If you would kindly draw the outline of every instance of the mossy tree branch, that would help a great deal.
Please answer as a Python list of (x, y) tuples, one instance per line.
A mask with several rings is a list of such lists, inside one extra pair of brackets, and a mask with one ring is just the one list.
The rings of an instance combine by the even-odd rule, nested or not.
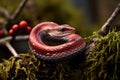
[(117, 18), (120, 13), (120, 4), (119, 2), (118, 6), (117, 6), (112, 14), (101, 28), (99, 32), (101, 35), (106, 35), (108, 32), (111, 26), (111, 25), (116, 18)]

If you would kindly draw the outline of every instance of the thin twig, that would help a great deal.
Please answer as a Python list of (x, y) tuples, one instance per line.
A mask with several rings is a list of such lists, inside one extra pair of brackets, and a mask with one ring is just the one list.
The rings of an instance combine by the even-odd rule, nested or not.
[(28, 0), (22, 0), (22, 1), (19, 6), (16, 10), (14, 14), (13, 14), (11, 18), (12, 20), (16, 19), (16, 18), (20, 13), (21, 11), (24, 7), (27, 1)]
[(14, 48), (13, 49), (12, 45), (8, 42), (5, 43), (6, 46), (15, 57), (18, 57), (18, 55)]
[(8, 11), (5, 9), (0, 7), (0, 12), (4, 18), (5, 20), (5, 21), (0, 23), (0, 28), (4, 30), (5, 34), (9, 33), (8, 32), (5, 26), (6, 26), (8, 20), (9, 21), (10, 20), (10, 16)]
[(0, 39), (0, 44), (5, 45), (16, 58), (18, 55), (14, 48), (13, 49), (12, 45), (8, 42), (12, 40), (12, 38), (13, 37), (10, 36)]
[(16, 41), (21, 40), (28, 40), (29, 36), (30, 35), (18, 35), (20, 36), (16, 36), (15, 39)]
[(101, 28), (99, 33), (101, 33), (103, 35), (107, 34), (108, 30), (109, 30), (111, 25), (116, 18), (120, 13), (120, 2), (112, 14)]
[(9, 20), (10, 18), (9, 12), (5, 9), (0, 7), (0, 12), (2, 13), (3, 17), (5, 17), (6, 20)]
[[(29, 36), (30, 35), (18, 35), (20, 36), (16, 36), (14, 39), (15, 41), (24, 40), (28, 40)], [(12, 40), (14, 38), (10, 36), (6, 36), (8, 37), (2, 38), (0, 40), (0, 44), (4, 44), (3, 45), (7, 42)]]
[[(9, 16), (8, 12), (6, 10), (2, 9), (0, 9), (1, 11), (4, 15), (7, 21), (7, 25), (6, 23), (3, 28), (5, 29), (3, 30), (7, 31), (6, 27), (11, 23), (13, 22), (11, 21), (14, 21), (20, 13), (22, 9), (23, 9), (25, 5), (28, 0), (22, 0), (20, 4), (12, 16)], [(0, 44), (5, 45), (15, 57), (19, 56), (16, 51), (9, 42), (10, 41), (14, 38), (10, 36), (7, 36), (7, 37), (0, 39)], [(19, 40), (22, 39), (28, 39), (28, 36), (23, 38), (21, 37), (20, 37), (15, 38)], [(6, 32), (6, 33), (7, 33), (8, 32)]]
[[(9, 42), (10, 41), (14, 38), (10, 36), (7, 36), (7, 37), (0, 39), (0, 43), (1, 45), (5, 45), (14, 56), (17, 57), (19, 56), (16, 51)], [(15, 40), (26, 40), (30, 37), (27, 35), (23, 36), (17, 36), (16, 35)]]
[(10, 41), (11, 39), (12, 41), (12, 37), (10, 36), (6, 36), (8, 37), (2, 38), (0, 40), (0, 44), (5, 44), (5, 43)]

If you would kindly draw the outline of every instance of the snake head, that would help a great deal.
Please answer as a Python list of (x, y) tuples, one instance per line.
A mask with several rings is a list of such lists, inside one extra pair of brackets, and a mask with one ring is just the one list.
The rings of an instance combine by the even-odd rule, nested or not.
[(48, 31), (48, 34), (53, 37), (60, 37), (58, 38), (62, 37), (75, 33), (75, 28), (72, 27), (66, 24), (62, 25), (57, 25), (59, 26), (53, 29)]

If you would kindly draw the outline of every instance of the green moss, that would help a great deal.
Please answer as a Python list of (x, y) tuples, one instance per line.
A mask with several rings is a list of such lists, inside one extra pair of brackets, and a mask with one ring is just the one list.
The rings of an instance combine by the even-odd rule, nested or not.
[[(118, 75), (120, 72), (120, 62), (119, 64), (120, 60), (120, 31), (118, 32), (113, 31), (111, 32), (110, 32), (105, 36), (104, 37), (97, 34), (94, 34), (92, 37), (94, 40), (95, 38), (94, 46), (90, 51), (88, 55), (86, 60), (87, 66), (85, 72), (85, 76), (87, 76), (87, 80), (119, 80), (120, 78)], [(94, 38), (93, 37), (94, 35)]]
[(15, 57), (13, 56), (8, 59), (9, 60), (5, 60), (1, 63), (0, 64), (0, 79), (3, 80), (69, 80), (67, 79), (72, 80), (119, 80), (120, 78), (118, 75), (119, 73), (120, 75), (120, 31), (118, 32), (113, 31), (111, 32), (110, 32), (105, 36), (104, 37), (98, 34), (99, 33), (94, 33), (91, 37), (87, 38), (89, 40), (86, 42), (89, 42), (94, 39), (93, 46), (90, 45), (91, 47), (90, 51), (88, 53), (85, 58), (86, 59), (81, 60), (81, 58), (84, 56), (76, 56), (78, 57), (71, 60), (70, 60), (57, 63), (53, 63), (47, 62), (42, 61), (37, 58), (32, 54), (27, 53), (25, 54), (20, 54), (19, 53), (20, 57)]
[(3, 80), (9, 80), (7, 79), (14, 80), (33, 80), (31, 79), (36, 80), (36, 75), (34, 74), (38, 71), (38, 67), (36, 67), (40, 65), (40, 62), (36, 59), (34, 55), (24, 54), (20, 54), (20, 57), (13, 57), (13, 56), (8, 60), (4, 60), (4, 62), (0, 64), (0, 78)]
[(69, 68), (68, 64), (64, 63), (65, 62), (57, 64), (55, 63), (49, 63), (41, 61), (38, 59), (32, 54), (27, 53), (25, 54), (20, 54), (20, 56), (19, 57), (15, 57), (13, 56), (8, 59), (9, 60), (5, 60), (1, 63), (0, 64), (0, 79), (3, 80), (40, 80), (38, 79), (45, 80), (65, 80), (63, 79), (67, 80), (65, 79), (68, 78), (68, 74)]

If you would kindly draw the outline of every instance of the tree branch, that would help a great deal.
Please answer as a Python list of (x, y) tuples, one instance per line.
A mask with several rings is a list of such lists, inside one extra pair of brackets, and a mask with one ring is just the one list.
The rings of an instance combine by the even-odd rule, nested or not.
[(101, 28), (99, 32), (101, 35), (106, 35), (107, 34), (109, 30), (111, 25), (116, 18), (120, 13), (120, 2), (112, 14)]
[(19, 5), (19, 6), (16, 10), (14, 14), (13, 14), (11, 18), (12, 20), (16, 19), (16, 18), (20, 13), (22, 9), (23, 9), (25, 5), (28, 0), (22, 0), (22, 1)]
[(10, 16), (7, 10), (3, 8), (0, 7), (0, 12), (2, 13), (3, 17), (5, 17), (6, 20), (9, 20), (10, 18)]
[(15, 50), (9, 42), (6, 42), (5, 44), (6, 46), (15, 57), (18, 57), (19, 56)]
[[(28, 0), (22, 0), (18, 7), (12, 16), (8, 15), (10, 14), (5, 10), (6, 9), (0, 8), (0, 13), (1, 11), (3, 15), (7, 21), (7, 22), (8, 23), (4, 24), (3, 29), (4, 29), (6, 34), (8, 33), (7, 30), (8, 25), (12, 23), (17, 17), (20, 13), (24, 7), (26, 3)], [(12, 46), (9, 41), (10, 41), (14, 38), (10, 36), (6, 36), (6, 37), (0, 39), (0, 44), (5, 45), (10, 51), (14, 56), (19, 56), (16, 51)], [(21, 37), (17, 36), (16, 39), (17, 40), (21, 40), (28, 39), (28, 36), (23, 37), (19, 36)]]
[(5, 44), (5, 43), (10, 41), (11, 39), (12, 41), (12, 37), (10, 36), (6, 36), (8, 37), (2, 38), (0, 40), (0, 44)]
[(16, 41), (21, 40), (28, 40), (29, 36), (30, 35), (18, 35), (20, 36), (16, 36), (15, 39)]
[(0, 39), (0, 44), (2, 44), (6, 46), (10, 51), (13, 55), (17, 57), (18, 55), (14, 48), (13, 49), (12, 45), (8, 42), (13, 39), (11, 38), (13, 37), (10, 36)]
[[(23, 40), (28, 40), (29, 36), (30, 35), (20, 35), (16, 36), (14, 40), (16, 41)], [(14, 38), (10, 36), (6, 36), (8, 37), (2, 38), (0, 40), (0, 44), (5, 44), (5, 43), (10, 41)]]

